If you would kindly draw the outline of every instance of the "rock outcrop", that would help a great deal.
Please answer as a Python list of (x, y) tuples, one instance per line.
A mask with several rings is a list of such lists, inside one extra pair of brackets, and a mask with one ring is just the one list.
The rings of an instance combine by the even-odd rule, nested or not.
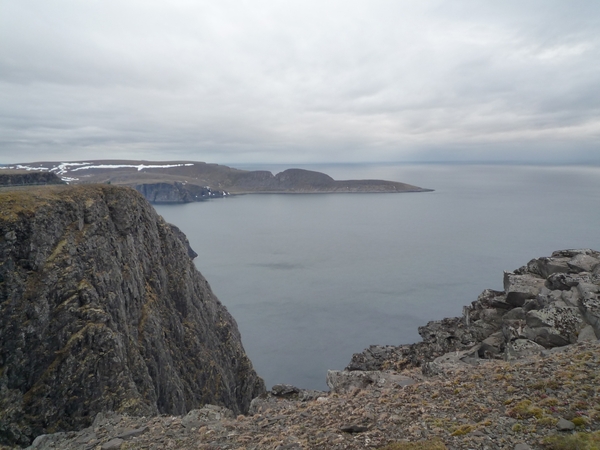
[(48, 172), (38, 171), (14, 170), (5, 170), (0, 170), (0, 187), (7, 186), (22, 186), (35, 185), (58, 184), (65, 184), (56, 174)]
[(236, 413), (247, 412), (252, 399), (265, 391), (264, 383), (256, 374), (244, 351), (235, 321), (213, 294), (207, 282), (195, 268), (182, 233), (163, 221), (143, 197), (132, 189), (107, 185), (57, 186), (0, 192), (0, 444), (27, 444), (39, 434), (88, 427), (99, 411), (141, 415), (183, 414), (207, 404), (222, 405)]
[(379, 180), (335, 180), (324, 173), (300, 169), (288, 169), (275, 175), (267, 171), (252, 171), (237, 176), (229, 189), (234, 192), (263, 193), (341, 193), (364, 192), (422, 192), (430, 190), (398, 182)]
[(227, 192), (220, 190), (214, 190), (209, 187), (177, 182), (170, 183), (168, 182), (163, 182), (159, 183), (150, 183), (140, 184), (133, 186), (136, 190), (142, 194), (146, 199), (152, 203), (187, 203), (206, 200), (213, 198), (219, 198), (227, 196)]
[(418, 329), (423, 341), (415, 344), (396, 346), (372, 346), (360, 353), (354, 354), (346, 371), (357, 371), (401, 370), (412, 367), (422, 367), (425, 373), (434, 373), (460, 365), (476, 365), (486, 359), (512, 360), (582, 341), (600, 339), (600, 253), (592, 249), (555, 251), (551, 256), (531, 260), (526, 266), (504, 274), (504, 291), (485, 290), (472, 304), (464, 308), (462, 317), (450, 318), (431, 322)]

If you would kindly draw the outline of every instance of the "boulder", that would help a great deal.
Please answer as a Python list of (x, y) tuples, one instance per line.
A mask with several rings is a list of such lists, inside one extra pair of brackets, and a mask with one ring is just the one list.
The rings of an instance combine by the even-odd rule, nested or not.
[(570, 268), (575, 271), (580, 272), (592, 272), (600, 264), (600, 260), (588, 254), (581, 253), (576, 255), (567, 263)]
[(401, 346), (391, 346), (372, 345), (360, 353), (355, 353), (345, 370), (350, 371), (360, 370), (361, 371), (371, 371), (391, 369), (390, 365), (393, 360), (394, 369), (401, 370), (408, 365), (412, 364), (414, 351), (411, 345)]
[(577, 342), (594, 341), (598, 340), (598, 338), (595, 333), (594, 328), (590, 325), (589, 324), (584, 327), (581, 330), (578, 336), (577, 341)]
[(296, 396), (300, 393), (300, 389), (294, 386), (286, 384), (279, 384), (273, 386), (271, 390), (271, 394), (277, 397), (291, 397)]
[(523, 306), (526, 300), (534, 298), (539, 294), (544, 284), (544, 279), (530, 274), (519, 275), (512, 272), (504, 272), (504, 286), (506, 294), (506, 302), (514, 307), (519, 307)]
[(568, 264), (568, 257), (542, 257), (531, 261), (527, 264), (530, 271), (539, 275), (543, 278), (547, 278), (551, 275), (557, 273), (567, 273), (571, 271), (571, 269)]
[(215, 405), (206, 405), (199, 409), (195, 409), (189, 412), (182, 418), (181, 423), (185, 428), (199, 428), (203, 423), (210, 422), (219, 421), (223, 419), (234, 419), (234, 413), (229, 409)]
[(573, 421), (567, 420), (563, 418), (560, 418), (556, 426), (559, 431), (570, 431), (574, 430), (576, 426), (575, 425)]
[(534, 356), (541, 355), (545, 348), (533, 341), (526, 339), (517, 339), (506, 344), (505, 359), (509, 361), (511, 360), (520, 359), (530, 356)]
[(592, 326), (595, 332), (596, 336), (600, 336), (600, 297), (591, 293), (586, 294), (586, 295), (579, 299), (580, 308), (586, 321)]
[(356, 389), (363, 389), (373, 386), (382, 388), (382, 387), (405, 386), (414, 384), (415, 382), (412, 378), (392, 372), (374, 371), (346, 371), (328, 370), (326, 382), (331, 391), (335, 393), (343, 393), (350, 392)]
[(497, 331), (482, 341), (478, 351), (479, 358), (492, 359), (497, 357), (504, 352), (506, 342), (502, 331)]
[(578, 282), (573, 276), (563, 273), (556, 273), (549, 276), (546, 280), (545, 285), (548, 289), (555, 290), (570, 290), (572, 287), (577, 286)]
[(423, 366), (423, 374), (428, 375), (435, 375), (445, 373), (453, 372), (459, 369), (480, 364), (483, 360), (480, 359), (478, 355), (480, 349), (479, 345), (472, 347), (471, 349), (457, 352), (451, 352), (437, 358), (430, 362), (425, 363)]

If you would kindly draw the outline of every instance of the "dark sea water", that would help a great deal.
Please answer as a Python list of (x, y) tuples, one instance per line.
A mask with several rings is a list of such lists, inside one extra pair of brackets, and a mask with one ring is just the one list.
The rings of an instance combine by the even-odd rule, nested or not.
[[(435, 319), (461, 315), (462, 306), (474, 301), (484, 288), (502, 289), (503, 270), (513, 270), (535, 257), (549, 256), (552, 251), (567, 248), (600, 248), (600, 166), (415, 165), (401, 165), (320, 165), (300, 167), (325, 172), (337, 179), (378, 178), (405, 182), (436, 190), (428, 193), (380, 194), (246, 195), (191, 204), (157, 206), (158, 212), (185, 232), (199, 255), (195, 262), (217, 295), (237, 320), (246, 351), (269, 387), (277, 383), (289, 383), (303, 388), (326, 389), (326, 369), (344, 369), (353, 354), (373, 344), (400, 344), (418, 341), (417, 327)], [(236, 167), (280, 171), (290, 166), (264, 166), (256, 167)]]

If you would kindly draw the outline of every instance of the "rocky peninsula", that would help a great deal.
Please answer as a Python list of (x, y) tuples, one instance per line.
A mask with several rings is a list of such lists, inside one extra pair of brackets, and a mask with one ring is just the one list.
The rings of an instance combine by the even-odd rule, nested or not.
[(250, 171), (237, 169), (222, 165), (191, 161), (162, 161), (98, 160), (75, 162), (44, 162), (16, 164), (0, 167), (0, 174), (4, 170), (43, 171), (55, 174), (64, 181), (73, 184), (107, 183), (132, 187), (144, 195), (146, 199), (152, 203), (185, 203), (242, 194), (278, 193), (291, 194), (341, 193), (385, 193), (426, 192), (431, 190), (399, 182), (380, 180), (335, 180), (324, 173), (301, 169), (288, 169), (275, 175), (268, 171), (262, 170)]

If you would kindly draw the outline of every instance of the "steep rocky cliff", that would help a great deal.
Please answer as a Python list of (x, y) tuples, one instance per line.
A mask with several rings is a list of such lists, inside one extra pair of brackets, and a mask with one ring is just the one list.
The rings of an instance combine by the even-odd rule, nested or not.
[(162, 182), (160, 183), (152, 183), (138, 184), (133, 186), (136, 190), (142, 194), (146, 199), (152, 203), (186, 203), (223, 197), (227, 195), (226, 191), (214, 190), (209, 187), (179, 182)]
[(182, 235), (164, 222), (142, 196), (132, 189), (105, 185), (59, 186), (0, 192), (0, 443), (26, 444), (39, 434), (88, 426), (99, 411), (113, 411), (138, 415), (181, 414), (207, 403), (223, 405), (236, 412), (246, 412), (252, 398), (264, 391), (264, 384), (254, 371), (244, 351), (235, 321), (213, 294), (207, 282), (195, 268)]

